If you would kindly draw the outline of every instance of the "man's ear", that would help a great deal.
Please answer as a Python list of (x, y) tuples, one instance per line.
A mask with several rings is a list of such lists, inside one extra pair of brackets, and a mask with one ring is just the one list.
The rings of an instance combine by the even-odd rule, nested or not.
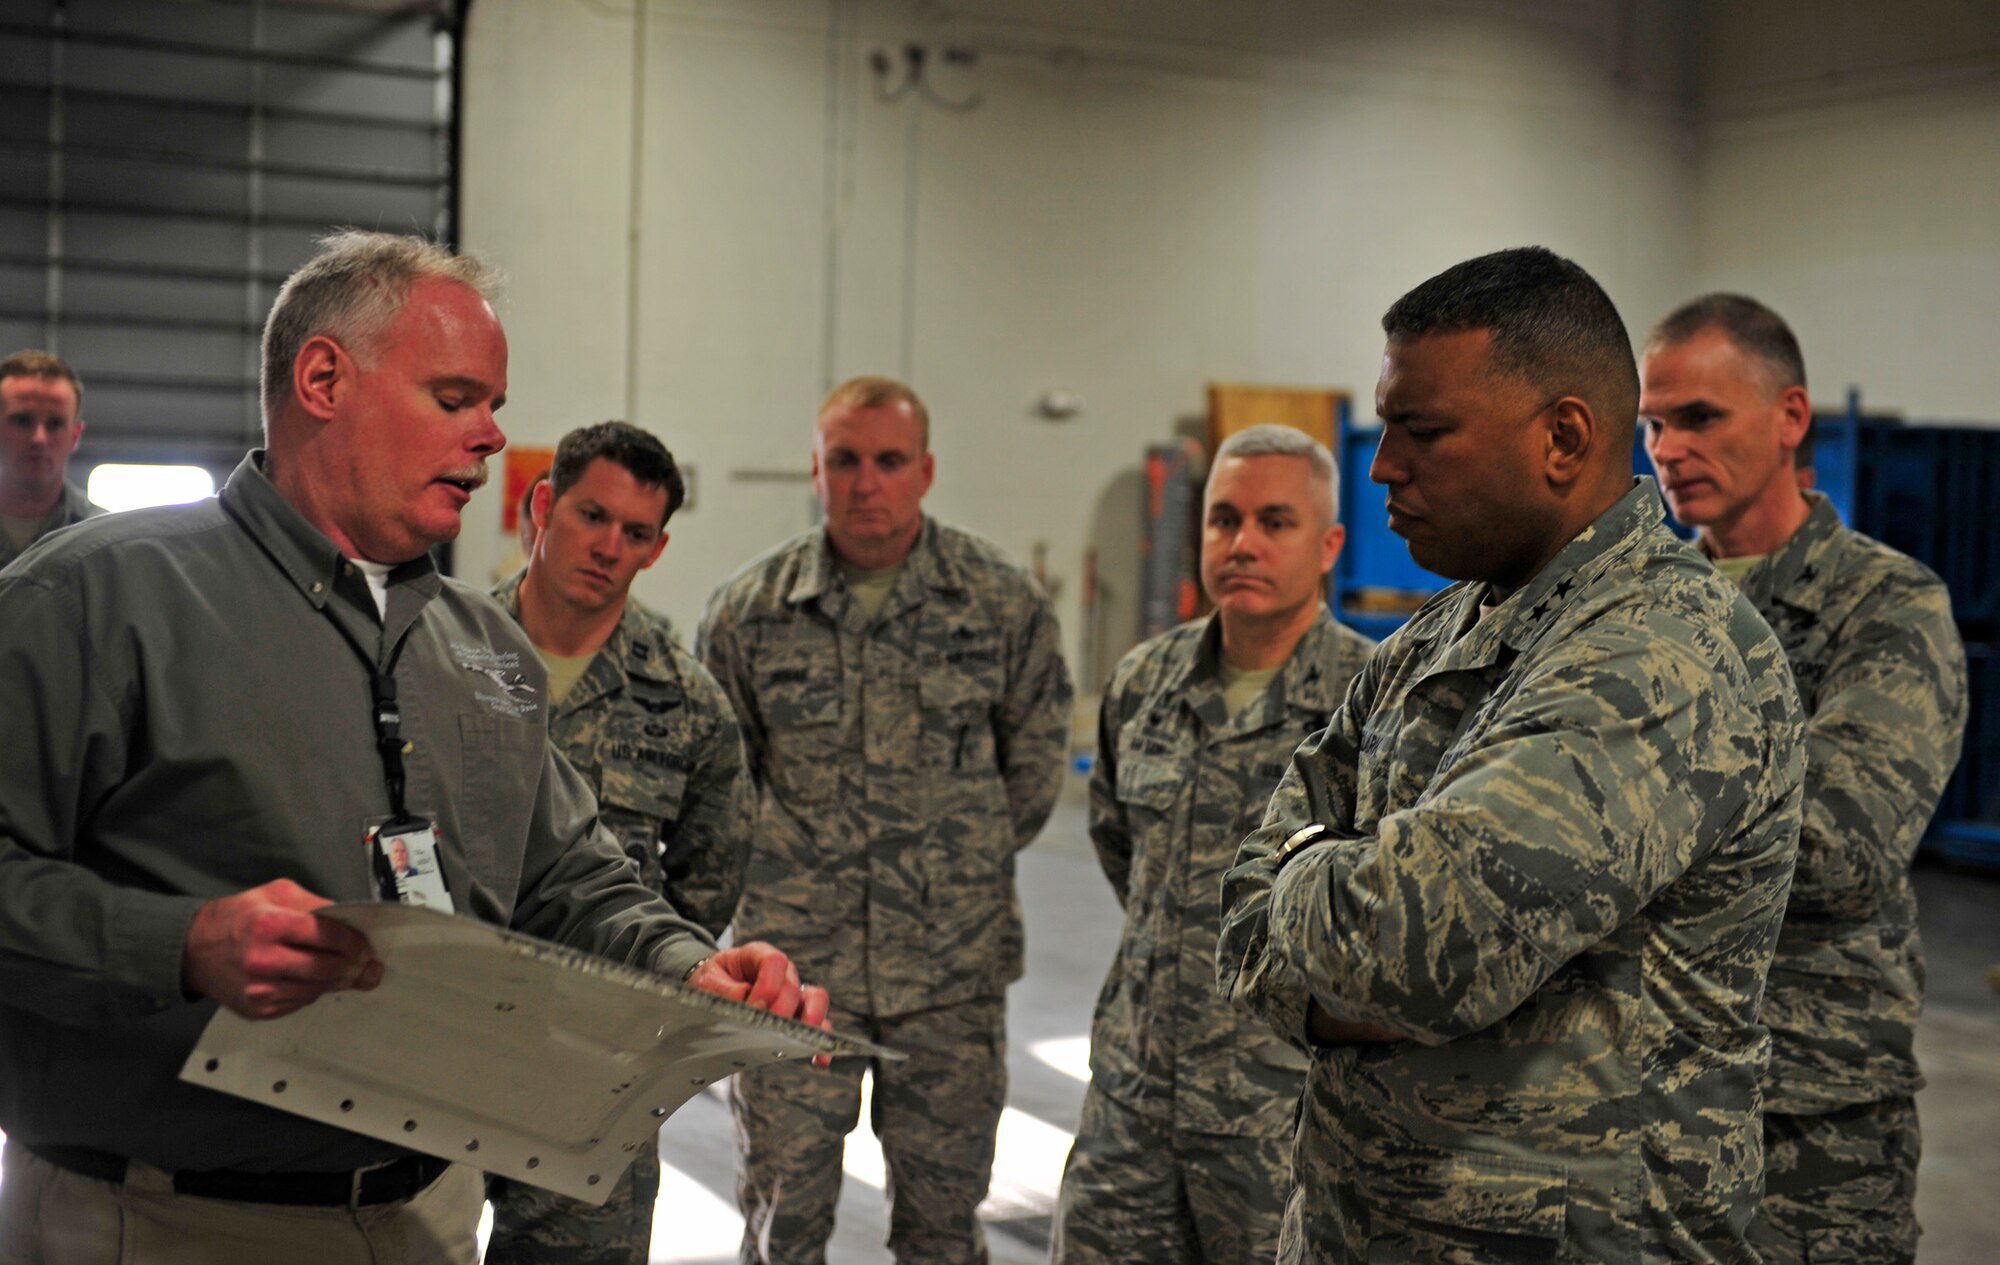
[(1776, 403), (1781, 412), (1780, 431), (1782, 445), (1786, 454), (1794, 453), (1803, 441), (1812, 420), (1812, 412), (1809, 396), (1804, 387), (1792, 386), (1784, 389), (1779, 395)]
[(344, 391), (353, 366), (343, 349), (328, 336), (318, 335), (306, 341), (294, 359), (292, 375), (293, 391), (303, 411), (320, 422), (331, 422), (336, 415), (339, 395)]
[(1589, 405), (1578, 397), (1564, 396), (1545, 410), (1546, 475), (1553, 486), (1570, 487), (1584, 474), (1595, 446), (1604, 441), (1602, 430)]
[(537, 541), (539, 545), (540, 534), (546, 531), (552, 508), (554, 496), (551, 480), (545, 479), (536, 485), (530, 498), (529, 511), (531, 519), (537, 531)]
[(640, 568), (641, 570), (648, 569), (658, 561), (668, 541), (668, 533), (663, 530)]

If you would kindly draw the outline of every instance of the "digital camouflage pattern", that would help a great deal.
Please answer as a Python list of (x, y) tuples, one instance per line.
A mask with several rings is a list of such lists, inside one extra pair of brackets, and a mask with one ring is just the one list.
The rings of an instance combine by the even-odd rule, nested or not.
[(661, 1165), (657, 1149), (640, 1154), (625, 1170), (601, 1208), (544, 1189), (498, 1177), (487, 1177), (487, 1196), (493, 1207), (492, 1230), (482, 1265), (645, 1265), (649, 1261), (653, 1217), (661, 1180)]
[[(993, 1009), (1022, 969), (1022, 923), (1014, 879), (1014, 856), (1043, 826), (1060, 791), (1073, 697), (1051, 604), (1026, 573), (977, 536), (926, 519), (918, 541), (874, 620), (852, 598), (821, 529), (802, 534), (749, 564), (712, 597), (698, 636), (699, 651), (736, 706), (759, 796), (756, 841), (736, 934), (784, 944), (802, 974), (827, 986), (838, 1007), (883, 1027), (880, 1040), (913, 1055), (893, 1075), (934, 1088), (931, 1111), (962, 1092), (951, 1115), (985, 1102), (982, 1086), (1005, 1083), (1002, 1053), (979, 1044), (922, 1055), (890, 1036), (889, 1019), (925, 1015), (944, 1025)], [(820, 1187), (838, 1188), (838, 1164), (808, 1175), (800, 1156), (835, 1154), (853, 1113), (826, 1109), (829, 1083), (800, 1076), (762, 1076), (738, 1084), (739, 1168), (745, 1260), (814, 1260), (832, 1227), (832, 1206)], [(905, 1168), (893, 1181), (892, 1225), (969, 1226), (986, 1185), (962, 1180), (943, 1156)], [(942, 1131), (923, 1123), (921, 1111), (884, 1116), (883, 1146), (914, 1156), (972, 1128), (954, 1144), (989, 1157), (1000, 1106)], [(911, 1248), (904, 1261), (983, 1261), (985, 1248), (975, 1236), (946, 1249)]]
[[(629, 601), (619, 625), (564, 700), (551, 706), (550, 740), (587, 779), (598, 797), (601, 821), (622, 842), (648, 884), (666, 895), (683, 915), (717, 936), (730, 923), (743, 892), (750, 849), (754, 796), (738, 725), (729, 699), (705, 666), (675, 643), (654, 614)], [(519, 620), (518, 575), (493, 591), (504, 607)]]
[(1942, 580), (1922, 564), (1842, 525), (1828, 498), (1812, 492), (1813, 512), (1788, 543), (1743, 577), (1743, 588), (1782, 642), (1806, 713), (1807, 767), (1799, 861), (1762, 1014), (1773, 1035), (1773, 1058), (1765, 1088), (1768, 1109), (1807, 1114), (1915, 1092), (1923, 1083), (1912, 1049), (1924, 971), (1910, 869), (1919, 843), (1958, 760), (1968, 709), (1966, 659)]
[[(1090, 807), (1090, 835), (1126, 917), (1121, 940), (1099, 998), (1091, 1036), (1092, 1079), (1065, 1179), (1058, 1261), (1269, 1260), (1255, 1223), (1269, 1221), (1271, 1248), (1289, 1184), (1289, 1160), (1283, 1147), (1232, 1146), (1200, 1134), (1289, 1139), (1305, 1074), (1306, 1058), (1216, 991), (1213, 978), (1222, 880), (1243, 837), (1254, 829), (1299, 743), (1325, 727), (1373, 645), (1322, 609), (1265, 695), (1231, 717), (1220, 669), (1220, 622), (1216, 616), (1183, 625), (1137, 647), (1118, 663), (1102, 697)], [(1230, 1191), (1223, 1223), (1198, 1236), (1175, 1233), (1197, 1209), (1194, 1190), (1219, 1184)], [(1163, 1253), (1173, 1241), (1207, 1243), (1192, 1257), (1133, 1252), (1142, 1237)], [(1262, 1173), (1240, 1171), (1261, 1156), (1273, 1161)], [(1121, 1111), (1091, 1103), (1099, 1096), (1113, 1099)]]
[[(1308, 997), (1336, 1020), (1387, 1027), (1408, 1039), (1318, 1047), (1303, 1100), (1281, 1261), (1755, 1262), (1745, 1237), (1763, 1177), (1757, 1085), (1770, 1045), (1757, 1014), (1795, 860), (1804, 756), (1800, 710), (1777, 640), (1744, 598), (1665, 528), (1655, 483), (1646, 478), (1482, 620), (1483, 584), (1456, 584), (1430, 601), (1375, 652), (1329, 729), (1303, 746), (1225, 883), (1219, 984), (1304, 1045)], [(1327, 831), (1278, 869), (1272, 852), (1310, 822)]]
[[(1865, 1242), (1880, 1246), (1894, 1226), (1908, 1233), (1900, 1254), (1915, 1254), (1916, 1123), (1886, 1131), (1909, 1145), (1876, 1146), (1885, 1129), (1869, 1112), (1854, 1117), (1862, 1133), (1848, 1145), (1829, 1135), (1845, 1107), (1908, 1098), (1924, 1083), (1912, 1049), (1925, 978), (1910, 865), (1958, 758), (1969, 706), (1965, 656), (1942, 580), (1920, 563), (1844, 526), (1827, 497), (1810, 492), (1811, 514), (1787, 544), (1750, 570), (1740, 584), (1783, 643), (1806, 715), (1807, 765), (1799, 859), (1761, 1016), (1772, 1032), (1773, 1054), (1763, 1093), (1768, 1114), (1822, 1117), (1814, 1121), (1767, 1121), (1767, 1183), (1794, 1191), (1759, 1214), (1795, 1240), (1820, 1224), (1866, 1223)], [(1880, 1155), (1908, 1170), (1890, 1175), (1826, 1159), (1828, 1149)], [(1887, 1260), (1872, 1250), (1825, 1259)], [(1808, 1166), (1800, 1175), (1787, 1169), (1795, 1160)]]
[(802, 972), (858, 1013), (894, 1016), (1002, 993), (1022, 970), (1022, 927), (1014, 880), (1014, 855), (1042, 829), (1061, 787), (1073, 697), (1052, 606), (1028, 575), (981, 538), (926, 518), (919, 540), (874, 622), (851, 599), (821, 529), (805, 533), (750, 563), (711, 598), (699, 636), (700, 654), (736, 707), (759, 796), (758, 823), (738, 933), (783, 944)]
[[(754, 807), (739, 732), (728, 698), (703, 666), (675, 643), (654, 615), (629, 600), (618, 626), (563, 701), (550, 705), (550, 740), (584, 777), (598, 797), (600, 821), (622, 844), (647, 885), (665, 894), (682, 915), (717, 936), (730, 921), (743, 889)], [(489, 1265), (644, 1265), (661, 1171), (656, 1151), (641, 1152), (601, 1207), (497, 1177), (488, 1184), (494, 1213)], [(494, 596), (518, 622), (520, 574), (494, 589)]]
[(997, 996), (895, 1017), (858, 1015), (835, 1006), (830, 1015), (836, 1029), (909, 1055), (902, 1062), (837, 1058), (827, 1071), (800, 1064), (772, 1065), (741, 1073), (730, 1082), (730, 1101), (739, 1149), (738, 1200), (746, 1221), (740, 1256), (743, 1265), (823, 1265), (841, 1183), (844, 1139), (858, 1121), (864, 1067), (873, 1076), (870, 1126), (880, 1142), (891, 1196), (887, 1245), (898, 1265), (984, 1265), (988, 1258), (983, 1228), (974, 1212), (989, 1188), (997, 1128), (1007, 1094), (1003, 999)]
[(1053, 1265), (1229, 1265), (1272, 1262), (1276, 1257), (1285, 1196), (1290, 1187), (1290, 1135), (1196, 1133), (1181, 1129), (1164, 1119), (1135, 1112), (1108, 1096), (1086, 1090), (1078, 1137), (1065, 1168), (1049, 1257)]
[(1920, 1232), (1915, 1213), (1916, 1179), (1921, 1140), (1915, 1100), (1907, 1095), (1811, 1115), (1769, 1114), (1765, 1115), (1766, 1185), (1750, 1237), (1765, 1265), (1913, 1265)]
[[(88, 500), (84, 492), (72, 483), (65, 482), (61, 493), (37, 537), (37, 541), (57, 530), (106, 513), (103, 508)], [(9, 564), (24, 551), (15, 551), (10, 540), (4, 533), (0, 533), (0, 569)]]

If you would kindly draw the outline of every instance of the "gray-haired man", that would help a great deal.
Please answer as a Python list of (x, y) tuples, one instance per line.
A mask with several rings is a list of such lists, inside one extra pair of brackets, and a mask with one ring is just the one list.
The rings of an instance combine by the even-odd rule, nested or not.
[(1063, 1181), (1052, 1259), (1059, 1262), (1244, 1263), (1273, 1260), (1290, 1178), (1289, 1142), (1307, 1060), (1215, 991), (1211, 972), (1219, 929), (1221, 880), (1242, 837), (1255, 829), (1295, 747), (1326, 725), (1373, 644), (1335, 622), (1326, 605), (1326, 579), (1345, 538), (1337, 519), (1338, 472), (1329, 450), (1298, 430), (1260, 425), (1230, 436), (1216, 452), (1205, 493), (1200, 578), (1216, 611), (1134, 648), (1115, 668), (1100, 707), (1097, 761), (1091, 784), (1090, 832), (1107, 877), (1125, 910), (1125, 928), (1098, 1004), (1091, 1040), (1091, 1080)]
[(528, 640), (490, 597), (438, 575), (426, 551), (458, 533), (460, 512), (505, 440), (493, 417), (506, 391), (506, 343), (480, 266), (413, 239), (358, 233), (337, 236), (281, 290), (264, 332), (265, 449), (249, 454), (214, 502), (105, 517), (63, 534), (0, 577), (0, 694), (15, 703), (0, 774), (0, 1125), (9, 1134), (0, 1204), (0, 1262), (472, 1262), (482, 1183), (477, 1172), (179, 1082), (176, 1073), (218, 1003), (251, 1018), (281, 1016), (338, 989), (373, 987), (383, 970), (359, 932), (313, 913), (331, 900), (372, 900), (399, 838), (459, 913), (613, 957), (776, 1011), (818, 1021), (826, 1004), (768, 944), (723, 951), (642, 884), (577, 773), (548, 747), (544, 671)]
[(1766, 1182), (1752, 1239), (1767, 1265), (1834, 1261), (1883, 1265), (1915, 1259), (1919, 1231), (1914, 1209), (1920, 1138), (1914, 1093), (1923, 1083), (1913, 1046), (1925, 978), (1910, 862), (1958, 758), (1968, 710), (1966, 660), (1944, 584), (1923, 564), (1844, 526), (1829, 499), (1800, 487), (1795, 456), (1810, 433), (1812, 415), (1799, 343), (1780, 315), (1745, 295), (1710, 294), (1683, 305), (1656, 325), (1643, 356), (1641, 409), (1646, 447), (1676, 518), (1698, 529), (1698, 545), (1756, 606), (1780, 637), (1807, 716), (1807, 765), (1799, 859), (1761, 1012), (1773, 1039), (1772, 1064), (1763, 1086)]

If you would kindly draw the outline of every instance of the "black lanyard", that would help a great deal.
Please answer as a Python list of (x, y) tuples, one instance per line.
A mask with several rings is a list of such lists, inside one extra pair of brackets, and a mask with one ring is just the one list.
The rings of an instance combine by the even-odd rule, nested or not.
[[(407, 745), (400, 732), (402, 718), (394, 673), (401, 654), (414, 628), (414, 622), (397, 640), (386, 661), (378, 666), (369, 651), (340, 618), (328, 611), (327, 616), (369, 671), (373, 722), (376, 735), (376, 748), (382, 763), (391, 812), (387, 825), (394, 826), (420, 822), (409, 814), (406, 802), (406, 772), (403, 759)], [(385, 598), (380, 623), (382, 637), (388, 636)]]
[(406, 774), (403, 758), (406, 744), (400, 734), (401, 714), (397, 699), (397, 687), (393, 672), (405, 641), (399, 641), (387, 664), (370, 678), (374, 721), (377, 736), (376, 747), (382, 762), (391, 812), (388, 825), (400, 825), (415, 820), (406, 811)]

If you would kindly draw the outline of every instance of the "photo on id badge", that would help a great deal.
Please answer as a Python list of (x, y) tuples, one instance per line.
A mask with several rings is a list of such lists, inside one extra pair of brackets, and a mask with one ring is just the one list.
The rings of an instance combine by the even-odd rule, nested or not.
[(441, 870), (436, 827), (428, 820), (416, 819), (393, 821), (387, 819), (369, 824), (365, 834), (371, 850), (379, 895), (383, 900), (430, 908), (449, 914), (455, 911)]

